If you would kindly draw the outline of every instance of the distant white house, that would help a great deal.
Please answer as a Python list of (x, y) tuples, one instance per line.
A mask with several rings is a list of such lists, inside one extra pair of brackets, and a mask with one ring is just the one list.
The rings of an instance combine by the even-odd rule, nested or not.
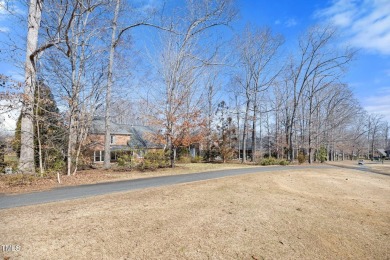
[(21, 103), (17, 100), (16, 99), (14, 103), (12, 103), (12, 109), (10, 109), (11, 105), (10, 101), (6, 100), (1, 100), (0, 103), (0, 128), (3, 130), (1, 134), (10, 135), (14, 135), (14, 132), (16, 128), (16, 123), (21, 111)]

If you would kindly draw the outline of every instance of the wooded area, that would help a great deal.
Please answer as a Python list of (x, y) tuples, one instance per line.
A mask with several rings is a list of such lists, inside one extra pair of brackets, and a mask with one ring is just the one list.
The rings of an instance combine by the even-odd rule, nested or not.
[[(148, 126), (156, 131), (153, 139), (164, 145), (173, 168), (178, 153), (189, 153), (190, 147), (199, 147), (198, 155), (206, 161), (220, 159), (224, 162), (234, 159), (256, 162), (263, 158), (276, 158), (290, 161), (301, 160), (311, 163), (337, 160), (382, 157), (376, 150), (390, 148), (390, 124), (379, 114), (366, 113), (343, 78), (356, 57), (356, 50), (341, 45), (335, 28), (322, 25), (311, 26), (292, 44), (286, 47), (284, 37), (265, 27), (257, 27), (249, 24), (238, 30), (232, 26), (239, 20), (234, 0), (189, 0), (182, 4), (165, 4), (155, 8), (141, 6), (133, 1), (107, 0), (72, 0), (56, 1), (28, 0), (28, 17), (23, 17), (27, 31), (25, 48), (25, 81), (18, 82), (7, 75), (1, 75), (1, 113), (6, 114), (15, 109), (21, 109), (12, 145), (19, 157), (18, 168), (21, 172), (43, 174), (46, 170), (65, 171), (69, 175), (77, 173), (78, 165), (85, 163), (83, 154), (92, 119), (97, 116), (105, 116), (105, 139), (104, 168), (110, 168), (110, 122)], [(9, 49), (23, 49), (10, 38)]]

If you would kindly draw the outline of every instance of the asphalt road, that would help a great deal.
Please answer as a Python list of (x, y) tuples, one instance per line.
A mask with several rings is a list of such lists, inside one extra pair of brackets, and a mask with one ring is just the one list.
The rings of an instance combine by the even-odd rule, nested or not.
[(316, 168), (333, 168), (333, 166), (274, 166), (270, 167), (258, 167), (216, 171), (169, 176), (165, 176), (122, 181), (76, 186), (62, 187), (47, 191), (37, 192), (15, 195), (0, 195), (0, 209), (12, 208), (17, 207), (40, 204), (52, 202), (69, 200), (107, 194), (111, 193), (136, 190), (153, 187), (158, 187), (176, 184), (214, 179), (224, 177), (273, 171), (288, 170), (294, 170)]
[(365, 165), (331, 165), (333, 166), (341, 168), (344, 168), (356, 170), (368, 173), (380, 174), (381, 175), (390, 176), (390, 174), (389, 173), (385, 173), (377, 170), (372, 169), (369, 167)]

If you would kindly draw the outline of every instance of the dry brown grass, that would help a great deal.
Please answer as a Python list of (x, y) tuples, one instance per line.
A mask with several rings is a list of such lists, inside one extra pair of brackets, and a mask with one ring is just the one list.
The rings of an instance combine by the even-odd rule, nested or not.
[(172, 169), (171, 168), (159, 169), (155, 171), (147, 171), (143, 172), (136, 170), (132, 171), (108, 170), (99, 169), (79, 171), (75, 176), (71, 176), (61, 175), (61, 184), (58, 183), (56, 174), (52, 174), (44, 178), (40, 178), (30, 175), (0, 175), (0, 193), (9, 194), (26, 193), (34, 191), (39, 191), (52, 189), (57, 187), (81, 185), (115, 181), (162, 176), (185, 174), (200, 172), (204, 172), (227, 169), (233, 169), (247, 167), (253, 167), (249, 165), (238, 164), (199, 163), (177, 164), (176, 168)]
[(369, 174), (345, 169), (322, 169), (318, 170), (267, 172), (180, 185), (114, 194), (84, 199), (4, 210), (0, 211), (1, 224), (0, 231), (2, 244), (21, 245), (21, 252), (3, 253), (3, 255), (16, 259), (271, 259), (390, 259), (390, 178), (382, 175)]

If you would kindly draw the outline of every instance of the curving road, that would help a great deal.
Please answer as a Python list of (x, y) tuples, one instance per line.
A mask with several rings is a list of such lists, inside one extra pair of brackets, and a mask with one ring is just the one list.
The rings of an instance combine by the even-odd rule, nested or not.
[(111, 193), (135, 190), (153, 187), (158, 187), (176, 184), (214, 179), (224, 177), (265, 172), (285, 170), (294, 170), (315, 168), (319, 169), (330, 168), (335, 168), (332, 166), (325, 165), (327, 166), (282, 166), (243, 168), (239, 169), (225, 170), (169, 176), (165, 176), (121, 181), (86, 185), (62, 187), (47, 191), (37, 192), (15, 195), (0, 195), (0, 209), (12, 208), (16, 207), (47, 203), (52, 202), (69, 200), (107, 194)]

